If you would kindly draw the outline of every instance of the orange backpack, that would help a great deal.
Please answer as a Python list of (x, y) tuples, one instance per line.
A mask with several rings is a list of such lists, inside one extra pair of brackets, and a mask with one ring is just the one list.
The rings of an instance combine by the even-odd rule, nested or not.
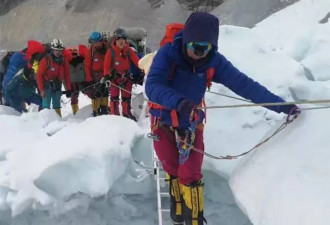
[(161, 47), (170, 42), (173, 42), (173, 40), (176, 34), (180, 32), (180, 31), (184, 29), (184, 24), (178, 23), (171, 23), (166, 25), (166, 30), (164, 35), (161, 41), (160, 42), (160, 47)]

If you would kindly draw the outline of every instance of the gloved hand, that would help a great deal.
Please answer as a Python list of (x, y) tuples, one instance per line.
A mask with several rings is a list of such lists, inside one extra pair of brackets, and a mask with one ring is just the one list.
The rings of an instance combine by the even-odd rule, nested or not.
[(192, 100), (188, 99), (184, 99), (182, 100), (178, 103), (177, 108), (178, 113), (182, 116), (189, 117), (195, 106), (195, 104)]
[(67, 90), (66, 92), (66, 96), (67, 98), (71, 98), (73, 91), (71, 90)]
[(46, 96), (44, 91), (42, 91), (41, 90), (40, 95), (44, 100)]
[(138, 74), (134, 74), (134, 76), (131, 72), (130, 77), (130, 78), (132, 81), (132, 83), (137, 84), (141, 84), (141, 86), (144, 78), (144, 76), (145, 74), (143, 70), (140, 70)]
[(105, 76), (101, 78), (100, 83), (103, 84), (107, 81), (111, 81), (112, 78), (111, 75), (105, 75)]
[(283, 105), (285, 106), (281, 106), (281, 111), (287, 114), (288, 115), (286, 120), (287, 120), (288, 123), (292, 122), (293, 120), (297, 119), (301, 112), (301, 109), (296, 105)]
[(283, 105), (280, 107), (280, 111), (286, 114), (290, 114), (291, 111), (295, 108), (299, 109), (300, 108), (296, 105)]

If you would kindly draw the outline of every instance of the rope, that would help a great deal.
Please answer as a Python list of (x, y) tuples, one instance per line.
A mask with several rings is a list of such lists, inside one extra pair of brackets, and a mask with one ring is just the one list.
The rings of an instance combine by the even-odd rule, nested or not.
[(330, 108), (330, 106), (326, 106), (324, 107), (316, 107), (304, 108), (300, 109), (301, 111), (306, 110), (313, 110), (322, 109), (326, 109)]
[[(204, 155), (210, 158), (218, 160), (227, 160), (238, 159), (238, 158), (243, 156), (246, 155), (262, 145), (263, 144), (267, 142), (273, 137), (281, 131), (287, 127), (287, 125), (291, 122), (284, 122), (284, 123), (280, 125), (281, 126), (274, 131), (271, 135), (264, 140), (260, 142), (250, 149), (238, 155), (217, 156), (216, 156), (201, 150), (195, 147), (191, 146), (191, 150), (192, 150), (199, 153)], [(185, 141), (181, 140), (177, 140), (180, 141), (184, 144), (186, 144)]]
[[(232, 108), (250, 107), (263, 106), (279, 106), (286, 105), (307, 104), (321, 104), (330, 103), (330, 100), (326, 99), (328, 100), (304, 100), (292, 102), (277, 102), (263, 103), (257, 104), (253, 103), (249, 104), (227, 105), (219, 106), (197, 107), (196, 109), (211, 109)], [(116, 84), (108, 80), (104, 83), (106, 84), (108, 88), (110, 84), (132, 95), (138, 95)], [(248, 100), (231, 96), (211, 91), (207, 91), (207, 92), (218, 95), (238, 100), (247, 102), (251, 102)], [(91, 87), (95, 87), (97, 84), (101, 84), (102, 83), (98, 82), (96, 83), (91, 85), (73, 92), (74, 93), (87, 89)], [(300, 110), (323, 109), (330, 108), (330, 106), (326, 106), (324, 107), (307, 108), (303, 108)], [(160, 105), (160, 104), (153, 102), (146, 98), (144, 98), (144, 100), (156, 105)], [(101, 85), (97, 88), (101, 89), (100, 88)], [(67, 103), (71, 101), (71, 100), (67, 102)]]
[[(271, 135), (260, 142), (250, 149), (238, 155), (216, 156), (201, 150), (184, 141), (185, 140), (178, 139), (178, 141), (185, 145), (190, 146), (192, 150), (213, 159), (222, 160), (227, 160), (236, 159), (245, 155), (246, 155), (262, 145), (267, 142), (273, 137), (286, 128), (289, 123), (293, 122), (294, 118), (288, 121), (288, 119), (277, 128)], [(283, 105), (306, 104), (319, 104), (330, 103), (330, 100), (301, 100), (303, 101), (287, 102), (266, 103), (254, 104), (249, 104), (229, 105), (221, 106), (201, 107), (196, 108), (198, 109), (205, 109), (228, 108), (250, 107), (261, 106), (279, 106)], [(106, 81), (107, 86), (112, 85), (132, 95), (135, 94), (129, 91), (122, 87), (117, 85), (110, 81)], [(207, 92), (219, 95), (234, 99), (249, 102), (251, 101), (231, 96), (210, 91)], [(299, 110), (308, 110), (323, 109), (330, 108), (330, 106), (324, 106), (326, 107), (322, 107), (304, 108)], [(144, 100), (149, 101), (148, 99), (144, 98)], [(153, 103), (159, 105), (159, 104), (152, 102)], [(292, 115), (289, 114), (288, 117)]]
[(206, 91), (209, 93), (215, 94), (216, 95), (223, 96), (228, 98), (232, 98), (233, 99), (247, 102), (251, 102), (251, 101), (244, 99), (236, 97), (231, 96), (229, 95), (223, 94), (216, 92), (210, 91)]
[(292, 102), (273, 102), (269, 103), (251, 104), (247, 104), (229, 105), (217, 106), (201, 107), (197, 107), (197, 109), (211, 109), (230, 108), (235, 108), (246, 107), (267, 106), (279, 106), (286, 105), (305, 104), (321, 104), (330, 103), (330, 100), (326, 99), (328, 100), (304, 100)]
[[(195, 108), (197, 109), (209, 109), (230, 108), (248, 107), (265, 106), (279, 106), (286, 105), (307, 104), (321, 104), (330, 103), (330, 100), (300, 100), (302, 101), (288, 102), (275, 102), (267, 103), (253, 104), (255, 103), (248, 104), (230, 105), (218, 106), (200, 107)], [(218, 95), (238, 100), (247, 102), (251, 102), (251, 101), (244, 99), (231, 96), (211, 91), (207, 91), (207, 92)], [(129, 91), (124, 88), (117, 85), (110, 81), (105, 81), (107, 82), (109, 86), (110, 84), (132, 95), (138, 95)], [(330, 108), (330, 106), (326, 106), (324, 107), (304, 108), (300, 109), (302, 110), (323, 109)], [(144, 98), (144, 100), (156, 105), (160, 105), (160, 104), (153, 102), (146, 98)]]

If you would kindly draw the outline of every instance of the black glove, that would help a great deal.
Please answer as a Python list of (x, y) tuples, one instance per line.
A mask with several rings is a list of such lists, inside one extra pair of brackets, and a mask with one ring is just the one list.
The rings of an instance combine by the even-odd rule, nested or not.
[(192, 100), (188, 99), (185, 99), (181, 100), (178, 104), (177, 109), (178, 113), (182, 116), (189, 117), (195, 106), (194, 102)]
[(143, 80), (145, 73), (144, 75), (144, 71), (140, 70), (138, 74), (136, 75), (132, 74), (131, 72), (130, 77), (130, 78), (134, 84), (140, 84)]
[(280, 107), (280, 111), (286, 114), (290, 114), (291, 111), (295, 109), (299, 109), (300, 108), (296, 105), (283, 105)]
[(70, 91), (66, 91), (66, 96), (67, 98), (71, 98), (73, 91), (69, 90)]
[(290, 123), (294, 120), (297, 119), (301, 112), (301, 109), (296, 105), (285, 105), (281, 106), (281, 112), (283, 112), (287, 114), (288, 115), (286, 119), (288, 123)]
[(112, 76), (110, 75), (105, 75), (105, 76), (101, 78), (100, 83), (103, 84), (107, 81), (111, 81), (112, 80)]

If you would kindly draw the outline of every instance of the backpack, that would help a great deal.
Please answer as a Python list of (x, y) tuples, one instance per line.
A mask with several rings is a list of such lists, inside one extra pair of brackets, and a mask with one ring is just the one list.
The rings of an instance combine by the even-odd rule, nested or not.
[(70, 57), (67, 57), (68, 61), (69, 61), (70, 77), (71, 83), (78, 83), (85, 82), (86, 80), (84, 68), (84, 57), (83, 57), (78, 53), (78, 49), (74, 48), (68, 48), (67, 51), (69, 51), (70, 55)]
[(172, 43), (174, 39), (175, 35), (184, 29), (184, 24), (178, 23), (171, 23), (166, 25), (166, 30), (164, 35), (161, 41), (160, 42), (160, 47), (161, 47), (168, 43)]
[(0, 105), (4, 104), (3, 103), (2, 96), (2, 83), (5, 75), (7, 71), (9, 64), (10, 58), (15, 52), (13, 51), (8, 52), (1, 60), (0, 63)]
[(0, 64), (0, 74), (5, 74), (7, 71), (9, 65), (10, 57), (16, 52), (12, 51), (10, 51), (1, 59)]

